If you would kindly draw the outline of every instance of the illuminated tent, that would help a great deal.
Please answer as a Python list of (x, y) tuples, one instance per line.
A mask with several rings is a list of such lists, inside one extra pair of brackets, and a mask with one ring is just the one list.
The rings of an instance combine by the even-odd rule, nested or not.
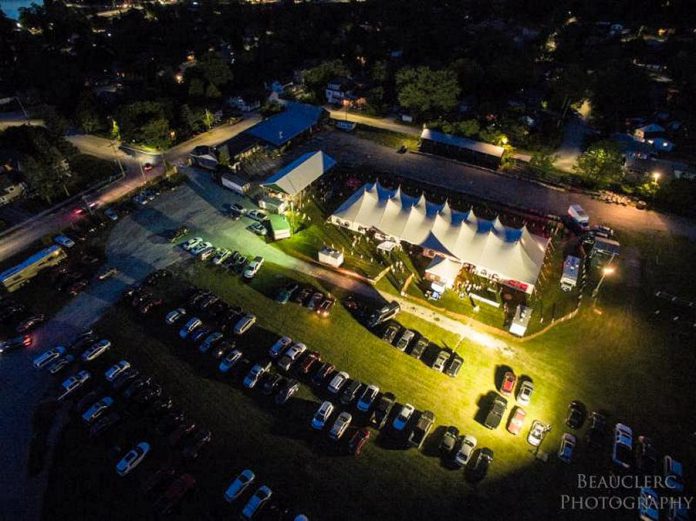
[(498, 218), (493, 221), (477, 217), (473, 211), (462, 212), (451, 209), (448, 203), (439, 204), (428, 201), (424, 196), (414, 197), (403, 193), (400, 188), (391, 190), (376, 183), (365, 185), (349, 197), (330, 217), (331, 223), (362, 233), (372, 230), (395, 241), (404, 241), (462, 264), (472, 265), (481, 276), (494, 279), (531, 294), (544, 262), (548, 239), (533, 234), (525, 227), (518, 229), (504, 226)]

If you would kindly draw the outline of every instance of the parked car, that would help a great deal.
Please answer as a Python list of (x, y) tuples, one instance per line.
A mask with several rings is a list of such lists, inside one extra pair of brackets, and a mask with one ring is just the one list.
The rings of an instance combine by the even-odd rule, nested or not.
[(201, 449), (211, 441), (212, 435), (209, 430), (201, 429), (192, 436), (185, 445), (182, 450), (182, 456), (186, 459), (190, 460), (197, 459)]
[(516, 379), (516, 375), (511, 371), (506, 371), (503, 377), (503, 381), (502, 381), (500, 389), (500, 393), (505, 396), (510, 396), (515, 388)]
[(242, 356), (242, 351), (236, 349), (224, 356), (219, 365), (219, 371), (223, 373), (227, 373), (241, 360)]
[(154, 508), (163, 515), (170, 513), (173, 509), (183, 498), (191, 490), (195, 487), (196, 481), (194, 477), (189, 474), (183, 474), (172, 482), (167, 489), (157, 500), (154, 504)]
[(527, 440), (529, 444), (535, 447), (538, 447), (544, 439), (546, 432), (548, 432), (548, 426), (539, 420), (534, 420), (528, 434)]
[(182, 244), (182, 248), (187, 251), (191, 251), (192, 249), (196, 247), (204, 241), (201, 237), (195, 237), (189, 239)]
[(53, 240), (55, 243), (66, 248), (71, 248), (75, 246), (75, 242), (69, 237), (63, 234), (61, 234), (54, 237)]
[(492, 450), (488, 448), (483, 448), (475, 456), (470, 467), (470, 475), (477, 480), (482, 480), (486, 475), (495, 455)]
[(349, 379), (349, 373), (342, 371), (334, 375), (328, 386), (328, 391), (333, 394), (338, 394), (341, 390), (346, 384)]
[(211, 356), (216, 360), (220, 360), (229, 353), (233, 351), (236, 345), (235, 341), (229, 342), (226, 340), (222, 340), (215, 346), (211, 352)]
[(126, 360), (122, 360), (109, 368), (105, 373), (105, 377), (108, 382), (113, 382), (118, 376), (131, 367), (130, 363)]
[(31, 335), (22, 335), (17, 337), (11, 338), (0, 342), (0, 353), (6, 352), (23, 347), (29, 347), (33, 341)]
[(329, 437), (334, 440), (339, 440), (343, 435), (351, 423), (352, 417), (350, 413), (345, 411), (341, 412), (334, 422), (329, 433)]
[(105, 413), (113, 404), (114, 402), (112, 398), (108, 396), (106, 396), (96, 402), (90, 407), (85, 411), (83, 412), (82, 417), (83, 421), (88, 424), (92, 423)]
[(325, 295), (321, 291), (316, 291), (312, 296), (307, 302), (306, 305), (309, 310), (317, 310), (322, 301), (325, 299)]
[(81, 356), (82, 361), (88, 362), (94, 360), (106, 352), (111, 346), (111, 342), (107, 339), (102, 339), (93, 345), (84, 352)]
[(370, 424), (380, 430), (384, 427), (391, 412), (396, 402), (395, 397), (392, 393), (387, 392), (387, 393), (381, 395), (378, 400), (376, 405), (370, 418)]
[(576, 437), (569, 433), (564, 433), (561, 438), (561, 442), (558, 453), (558, 456), (560, 460), (566, 463), (571, 463), (573, 459), (574, 454), (574, 450), (577, 443)]
[(399, 412), (395, 418), (392, 424), (393, 429), (397, 431), (402, 431), (414, 413), (415, 409), (411, 404), (405, 403), (401, 408)]
[(305, 354), (304, 358), (302, 358), (296, 367), (297, 373), (301, 375), (305, 375), (309, 374), (314, 367), (322, 361), (321, 356), (317, 351), (312, 351)]
[(451, 455), (458, 441), (459, 435), (459, 429), (454, 426), (447, 426), (440, 441), (439, 448), (440, 452), (444, 455)]
[(461, 369), (463, 362), (463, 358), (456, 353), (452, 353), (450, 357), (445, 366), (445, 374), (451, 377), (456, 377)]
[(367, 412), (372, 406), (379, 393), (379, 387), (375, 385), (368, 385), (364, 389), (360, 398), (357, 404), (357, 409), (362, 412)]
[(586, 433), (585, 439), (588, 446), (596, 448), (603, 444), (606, 436), (606, 423), (607, 425), (606, 417), (602, 414), (595, 411), (590, 416), (588, 429)]
[(299, 286), (295, 282), (290, 282), (278, 292), (275, 301), (281, 304), (286, 304), (291, 298), (293, 294), (297, 291)]
[(424, 441), (434, 425), (435, 419), (435, 414), (427, 410), (422, 412), (416, 421), (416, 423), (409, 435), (408, 440), (409, 444), (420, 449)]
[(119, 272), (120, 271), (116, 268), (112, 267), (107, 267), (102, 272), (101, 270), (97, 276), (98, 281), (99, 280), (105, 280), (114, 276), (118, 274)]
[(399, 325), (395, 323), (389, 323), (385, 329), (382, 335), (382, 339), (388, 343), (392, 344), (396, 336), (400, 329)]
[(499, 395), (496, 395), (493, 400), (483, 425), (489, 429), (496, 429), (499, 425), (505, 412), (507, 405), (507, 400)]
[(243, 382), (244, 387), (251, 389), (257, 384), (262, 375), (270, 369), (270, 362), (264, 363), (258, 363), (254, 365), (245, 378)]
[(264, 262), (264, 258), (260, 256), (256, 256), (245, 268), (243, 273), (243, 277), (248, 280), (253, 279), (258, 272), (262, 266)]
[(264, 237), (268, 234), (268, 230), (264, 224), (260, 222), (251, 223), (248, 227), (249, 230), (259, 236)]
[(409, 354), (416, 359), (420, 359), (423, 354), (427, 348), (429, 344), (429, 340), (425, 337), (421, 336), (413, 346)]
[(586, 417), (586, 408), (581, 402), (577, 401), (572, 401), (569, 405), (568, 410), (568, 414), (566, 420), (566, 425), (573, 429), (580, 429), (583, 425), (585, 421)]
[(180, 338), (185, 339), (190, 335), (192, 331), (201, 326), (202, 326), (202, 322), (198, 317), (193, 317), (187, 321), (184, 326), (180, 329), (179, 334)]
[(316, 430), (322, 430), (332, 413), (334, 409), (334, 405), (329, 401), (324, 401), (317, 410), (314, 415), (312, 419), (311, 424), (312, 428)]
[(293, 379), (289, 379), (280, 388), (278, 392), (275, 397), (275, 403), (278, 405), (282, 405), (286, 403), (299, 389), (300, 385), (298, 381)]
[(256, 316), (250, 313), (245, 314), (235, 325), (233, 330), (234, 334), (238, 335), (242, 335), (247, 331), (255, 324), (256, 320)]
[(321, 386), (326, 380), (335, 370), (335, 366), (328, 362), (323, 362), (318, 368), (313, 375), (311, 379), (312, 385), (317, 386)]
[(171, 311), (165, 316), (165, 320), (166, 324), (170, 325), (174, 324), (181, 319), (186, 316), (186, 310), (183, 308), (178, 308)]
[(444, 370), (445, 364), (449, 358), (449, 353), (446, 349), (442, 349), (438, 354), (433, 363), (432, 368), (437, 371), (441, 372)]
[(116, 412), (112, 412), (104, 416), (102, 416), (94, 422), (90, 428), (89, 434), (90, 438), (95, 438), (103, 434), (118, 423), (121, 419), (121, 416)]
[(290, 368), (307, 349), (306, 345), (302, 343), (296, 343), (289, 347), (285, 352), (280, 358), (277, 363), (279, 368), (284, 371), (289, 371)]
[(64, 346), (58, 346), (46, 351), (40, 355), (34, 358), (33, 363), (34, 368), (40, 369), (48, 365), (56, 360), (65, 354), (66, 350)]
[(453, 461), (457, 466), (462, 467), (466, 466), (470, 460), (477, 446), (477, 439), (471, 435), (461, 435), (458, 441), (457, 450), (454, 454)]
[(682, 463), (676, 460), (671, 455), (665, 455), (663, 459), (663, 472), (666, 487), (675, 492), (680, 493), (684, 491), (684, 472)]
[(359, 456), (371, 437), (370, 431), (366, 428), (361, 428), (356, 431), (351, 438), (348, 445), (348, 449), (350, 453), (356, 456)]
[(82, 386), (91, 378), (91, 374), (87, 370), (83, 370), (69, 377), (61, 383), (62, 394), (58, 397), (59, 401), (63, 399), (74, 392)]
[(520, 407), (515, 407), (513, 414), (510, 416), (507, 427), (508, 432), (514, 435), (518, 435), (521, 431), (526, 415), (526, 411)]
[(235, 502), (255, 480), (255, 475), (253, 471), (249, 469), (245, 469), (233, 480), (226, 490), (224, 496), (226, 501), (229, 503)]
[(205, 340), (200, 344), (199, 349), (200, 352), (205, 353), (207, 352), (218, 343), (223, 340), (224, 336), (221, 332), (213, 332), (205, 338)]
[(293, 298), (293, 302), (303, 305), (309, 298), (313, 292), (313, 288), (309, 287), (304, 287), (297, 292)]
[(407, 329), (402, 332), (396, 344), (396, 348), (401, 351), (405, 351), (412, 340), (415, 336), (415, 333), (411, 330)]
[(529, 405), (534, 388), (533, 382), (527, 379), (523, 379), (520, 384), (517, 393), (517, 400), (520, 405)]
[(119, 217), (117, 212), (114, 208), (110, 207), (104, 210), (104, 214), (109, 220), (113, 221), (117, 221)]
[(253, 209), (246, 212), (246, 216), (250, 218), (259, 222), (261, 222), (267, 220), (267, 214), (260, 210)]
[(71, 364), (75, 361), (75, 357), (71, 354), (67, 354), (59, 358), (47, 367), (48, 374), (54, 375), (59, 373), (63, 371)]
[(251, 520), (269, 501), (272, 495), (272, 490), (264, 485), (257, 489), (248, 501), (242, 511), (241, 518), (245, 520)]
[(632, 430), (624, 424), (619, 423), (615, 425), (614, 434), (614, 441), (612, 451), (612, 462), (618, 467), (624, 469), (630, 469), (632, 462), (632, 455), (633, 441)]
[(233, 253), (229, 250), (224, 248), (218, 248), (216, 251), (212, 261), (213, 264), (219, 266)]
[(21, 322), (16, 328), (17, 333), (26, 333), (34, 329), (40, 325), (45, 322), (46, 318), (44, 314), (38, 314), (30, 317)]
[(132, 449), (124, 455), (116, 465), (116, 471), (118, 475), (122, 477), (128, 474), (141, 463), (150, 450), (150, 445), (146, 442), (140, 442)]
[(201, 253), (213, 247), (213, 246), (210, 242), (206, 241), (202, 241), (190, 249), (189, 252), (195, 257), (199, 256)]
[(639, 516), (641, 521), (658, 521), (660, 517), (660, 513), (659, 508), (661, 504), (659, 496), (654, 489), (647, 487), (642, 487), (640, 490), (640, 497), (638, 503)]
[(335, 298), (328, 296), (323, 299), (316, 309), (317, 314), (323, 317), (328, 317), (336, 302)]
[(258, 385), (260, 385), (262, 390), (262, 394), (269, 396), (275, 393), (287, 380), (279, 374), (267, 372), (263, 376)]
[(340, 399), (340, 403), (344, 405), (349, 405), (354, 401), (358, 394), (362, 386), (360, 382), (356, 380), (350, 380), (344, 387), (341, 393)]

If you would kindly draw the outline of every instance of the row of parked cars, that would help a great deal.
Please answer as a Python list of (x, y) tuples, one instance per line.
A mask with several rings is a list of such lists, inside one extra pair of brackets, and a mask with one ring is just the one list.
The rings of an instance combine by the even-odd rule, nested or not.
[(238, 251), (232, 251), (226, 248), (216, 247), (211, 243), (202, 239), (201, 237), (195, 237), (187, 240), (180, 246), (200, 261), (206, 261), (210, 260), (212, 264), (242, 275), (245, 279), (250, 280), (254, 278), (264, 263), (264, 258), (260, 256), (249, 259)]
[[(99, 371), (93, 363), (110, 349), (112, 343), (104, 338), (99, 340), (92, 330), (80, 334), (68, 347), (58, 346), (46, 351), (34, 359), (34, 367), (52, 372), (59, 364), (64, 368), (82, 363), (73, 374), (59, 384), (59, 400), (72, 400), (72, 408), (88, 431), (91, 440), (102, 437), (127, 418), (137, 414), (156, 421), (157, 432), (183, 462), (197, 459), (201, 450), (211, 441), (211, 433), (206, 429), (186, 420), (182, 412), (173, 410), (173, 400), (164, 394), (161, 386), (150, 376), (143, 374), (127, 360), (121, 360), (110, 365), (102, 365), (103, 379), (95, 378)], [(171, 512), (187, 493), (194, 488), (196, 481), (190, 474), (178, 470), (170, 461), (157, 470), (140, 474), (141, 490), (150, 497), (155, 511), (164, 514)], [(125, 451), (115, 448), (114, 470), (118, 476), (125, 477), (134, 472), (153, 451), (150, 441), (141, 440)], [(78, 361), (72, 356), (82, 351)]]
[(301, 286), (293, 280), (287, 283), (277, 292), (275, 300), (281, 304), (286, 304), (291, 301), (305, 307), (310, 311), (316, 312), (320, 316), (325, 317), (329, 316), (336, 302), (334, 297), (319, 290), (311, 286)]

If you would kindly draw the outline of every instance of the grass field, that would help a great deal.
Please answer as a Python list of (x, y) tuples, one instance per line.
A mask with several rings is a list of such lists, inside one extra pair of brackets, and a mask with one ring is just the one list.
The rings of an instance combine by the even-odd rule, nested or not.
[[(569, 400), (581, 399), (590, 410), (606, 410), (611, 425), (619, 420), (652, 437), (660, 453), (672, 453), (691, 469), (696, 458), (694, 447), (687, 442), (696, 425), (690, 412), (692, 376), (696, 366), (692, 339), (645, 318), (635, 297), (618, 278), (607, 282), (600, 297), (601, 315), (588, 307), (576, 318), (527, 343), (508, 342), (512, 356), (460, 337), (433, 324), (402, 313), (397, 320), (442, 345), (455, 346), (465, 360), (464, 369), (455, 380), (441, 374), (379, 340), (338, 304), (328, 321), (292, 303), (282, 306), (272, 301), (275, 291), (290, 278), (318, 285), (305, 276), (267, 263), (252, 284), (200, 264), (186, 264), (179, 276), (251, 311), (259, 316), (259, 327), (242, 340), (242, 348), (250, 359), (261, 357), (276, 334), (288, 335), (307, 344), (353, 377), (395, 393), (398, 401), (435, 412), (437, 426), (455, 425), (495, 451), (495, 460), (487, 478), (479, 484), (468, 483), (462, 471), (449, 470), (436, 455), (441, 427), (427, 440), (423, 451), (396, 449), (385, 434), (377, 437), (359, 458), (344, 456), (325, 436), (310, 431), (309, 418), (324, 395), (315, 395), (307, 385), (289, 405), (279, 410), (255, 393), (243, 392), (237, 380), (218, 376), (213, 361), (189, 348), (162, 325), (161, 312), (145, 322), (123, 306), (115, 308), (98, 326), (115, 344), (114, 356), (127, 358), (157, 378), (189, 414), (215, 433), (211, 450), (189, 468), (199, 480), (199, 491), (175, 517), (182, 519), (220, 519), (234, 515), (221, 498), (226, 483), (243, 468), (250, 467), (288, 503), (315, 519), (359, 519), (382, 520), (462, 518), (488, 520), (505, 516), (517, 519), (588, 519), (587, 512), (560, 512), (560, 494), (582, 494), (574, 488), (578, 473), (608, 474), (610, 446), (591, 454), (580, 440), (576, 462), (568, 467), (555, 457)], [(133, 513), (147, 511), (132, 485), (117, 479), (105, 457), (108, 444), (123, 444), (150, 431), (150, 426), (134, 423), (98, 448), (89, 447), (75, 425), (64, 434), (50, 482), (82, 500), (69, 502), (62, 494), (49, 494), (44, 510), (46, 519), (93, 518), (107, 511), (110, 519), (133, 519)], [(501, 427), (491, 432), (475, 421), (506, 367), (533, 380), (536, 388), (522, 437), (513, 437)], [(554, 427), (541, 448), (551, 454), (547, 463), (536, 460), (524, 438), (533, 418), (547, 421)], [(593, 512), (591, 519), (635, 519), (636, 512)], [(681, 254), (661, 260), (666, 269), (684, 268)], [(133, 498), (125, 508), (123, 497)], [(167, 450), (157, 455), (167, 459)]]

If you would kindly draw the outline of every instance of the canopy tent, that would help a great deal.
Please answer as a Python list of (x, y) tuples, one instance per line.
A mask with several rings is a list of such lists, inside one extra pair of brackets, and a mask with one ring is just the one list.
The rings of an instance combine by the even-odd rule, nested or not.
[(336, 165), (336, 161), (330, 156), (321, 151), (307, 153), (301, 156), (278, 171), (267, 179), (262, 185), (263, 187), (278, 193), (284, 194), (292, 197), (299, 193), (317, 179)]
[(451, 289), (455, 284), (457, 277), (463, 266), (460, 262), (452, 260), (449, 258), (440, 256), (436, 256), (425, 270), (425, 275), (426, 279), (440, 283), (446, 287)]
[(400, 188), (391, 190), (376, 183), (365, 185), (349, 197), (334, 213), (330, 218), (333, 223), (361, 233), (372, 229), (388, 238), (416, 245), (461, 263), (475, 266), (477, 273), (488, 278), (495, 279), (528, 293), (532, 292), (543, 264), (548, 240), (530, 233), (525, 226), (519, 229), (504, 226), (498, 217), (493, 221), (477, 217), (472, 210), (465, 212), (450, 209), (449, 203), (439, 204), (426, 200), (425, 196), (415, 197), (403, 193)]

